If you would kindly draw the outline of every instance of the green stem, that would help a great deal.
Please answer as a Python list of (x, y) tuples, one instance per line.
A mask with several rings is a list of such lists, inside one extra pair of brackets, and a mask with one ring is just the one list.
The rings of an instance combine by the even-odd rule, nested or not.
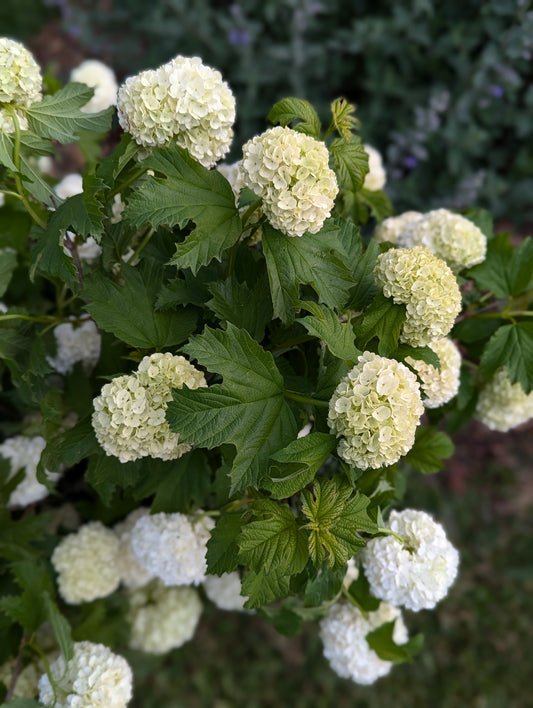
[(229, 251), (227, 264), (226, 269), (226, 278), (232, 275), (235, 265), (236, 257), (239, 245), (239, 241), (236, 241)]
[(131, 175), (130, 177), (120, 184), (115, 186), (108, 194), (107, 201), (114, 197), (116, 194), (120, 193), (124, 190), (144, 174), (148, 169), (147, 167), (142, 167)]
[(156, 230), (151, 226), (140, 243), (137, 247), (132, 255), (128, 258), (127, 263), (132, 264), (142, 251), (149, 242)]
[(245, 230), (249, 219), (252, 214), (261, 206), (262, 202), (262, 198), (259, 198), (251, 204), (246, 210), (242, 216), (243, 230)]
[(293, 400), (297, 402), (306, 404), (318, 407), (329, 407), (329, 402), (311, 398), (303, 395), (297, 392), (286, 390), (282, 394), (287, 398)]

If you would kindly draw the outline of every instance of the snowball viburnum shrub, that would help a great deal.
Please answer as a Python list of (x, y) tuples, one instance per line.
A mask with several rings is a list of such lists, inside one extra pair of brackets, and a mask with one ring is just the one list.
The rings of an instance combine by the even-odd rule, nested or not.
[(74, 655), (67, 663), (62, 655), (50, 665), (50, 673), (55, 685), (52, 685), (48, 674), (43, 674), (39, 681), (39, 699), (43, 704), (57, 708), (125, 708), (132, 697), (132, 684), (133, 678), (131, 668), (124, 658), (114, 653), (107, 646), (86, 641), (74, 643)]
[(460, 381), (461, 355), (457, 346), (450, 338), (441, 338), (429, 343), (429, 347), (439, 356), (440, 369), (412, 357), (407, 357), (406, 361), (415, 369), (422, 382), (422, 390), (426, 397), (422, 400), (425, 408), (437, 408), (451, 400), (458, 393)]
[(277, 126), (250, 140), (243, 147), (243, 156), (241, 167), (244, 184), (263, 200), (263, 210), (267, 219), (273, 226), (289, 236), (302, 236), (305, 232), (316, 233), (321, 229), (326, 218), (330, 215), (338, 189), (335, 173), (329, 168), (329, 154), (325, 144), (312, 137), (286, 127)]
[(501, 432), (506, 432), (526, 422), (533, 417), (533, 392), (526, 394), (519, 383), (511, 384), (506, 368), (502, 368), (495, 373), (491, 380), (486, 383), (480, 392), (475, 413), (475, 417), (490, 429)]
[(380, 467), (393, 464), (409, 451), (414, 442), (416, 428), (423, 410), (419, 387), (416, 377), (404, 364), (366, 351), (358, 360), (358, 364), (341, 380), (330, 400), (328, 419), (329, 430), (340, 439), (337, 450), (340, 457), (348, 463), (363, 469)]
[(189, 444), (179, 444), (179, 434), (171, 432), (165, 417), (168, 402), (172, 399), (171, 390), (185, 385), (192, 390), (206, 385), (205, 376), (181, 356), (174, 356), (167, 352), (144, 357), (135, 373), (116, 378), (104, 385), (99, 396), (94, 401), (93, 425), (98, 441), (107, 454), (117, 456), (122, 463), (148, 456), (167, 460), (176, 459), (192, 448)]
[(148, 70), (127, 79), (119, 88), (117, 102), (118, 116), (121, 127), (132, 136), (138, 144), (146, 147), (161, 146), (174, 142), (185, 149), (199, 162), (206, 167), (212, 167), (229, 152), (233, 136), (233, 125), (235, 118), (235, 100), (231, 91), (219, 72), (203, 64), (200, 59), (179, 56), (155, 70)]
[(392, 604), (415, 611), (432, 608), (445, 597), (457, 574), (460, 555), (447, 538), (443, 527), (425, 512), (409, 509), (400, 512), (392, 511), (386, 526), (403, 538), (405, 545), (394, 536), (377, 537), (369, 540), (361, 555), (363, 566), (373, 595)]
[(413, 346), (427, 345), (434, 340), (445, 336), (449, 333), (461, 308), (461, 294), (454, 274), (443, 260), (436, 257), (423, 245), (407, 249), (391, 249), (379, 256), (374, 271), (375, 280), (387, 297), (391, 297), (395, 303), (406, 305), (407, 317), (402, 330), (401, 340)]
[[(11, 105), (15, 111), (17, 107), (27, 107), (42, 99), (42, 78), (40, 68), (30, 51), (17, 41), (6, 38), (0, 38), (0, 103)], [(12, 133), (15, 129), (12, 116), (7, 108), (0, 106), (0, 132)], [(22, 128), (27, 127), (26, 119), (17, 111), (18, 118)]]
[(86, 113), (93, 113), (101, 111), (116, 104), (118, 87), (114, 71), (109, 67), (100, 61), (93, 59), (87, 59), (71, 71), (70, 80), (74, 82), (84, 83), (91, 88), (94, 88), (94, 95), (86, 105), (80, 109)]
[(366, 635), (386, 623), (394, 621), (393, 639), (396, 644), (402, 644), (408, 641), (408, 634), (399, 609), (385, 602), (381, 603), (376, 611), (363, 614), (360, 609), (343, 600), (333, 605), (328, 614), (320, 623), (320, 635), (323, 645), (323, 652), (331, 667), (339, 676), (350, 679), (356, 683), (364, 685), (372, 684), (379, 678), (389, 673), (394, 662), (384, 660), (369, 646)]

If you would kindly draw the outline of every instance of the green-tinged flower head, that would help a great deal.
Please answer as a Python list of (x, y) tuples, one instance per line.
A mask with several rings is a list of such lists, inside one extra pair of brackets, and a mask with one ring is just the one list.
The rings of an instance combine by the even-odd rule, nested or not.
[(481, 390), (478, 401), (475, 416), (479, 420), (492, 430), (506, 432), (524, 423), (533, 417), (533, 392), (526, 394), (519, 383), (511, 384), (506, 368), (500, 368), (493, 377)]
[(443, 260), (435, 256), (422, 245), (407, 249), (390, 249), (378, 257), (374, 273), (376, 282), (383, 290), (385, 296), (393, 298), (395, 304), (406, 304), (407, 318), (403, 326), (401, 340), (413, 346), (424, 346), (439, 338), (446, 336), (450, 331), (461, 308), (461, 296), (455, 275)]
[(451, 400), (459, 391), (460, 378), (461, 356), (458, 348), (450, 338), (442, 338), (430, 343), (429, 347), (439, 356), (440, 369), (425, 362), (408, 356), (405, 361), (415, 369), (422, 382), (422, 390), (426, 396), (423, 402), (425, 408), (437, 408)]
[(144, 357), (135, 373), (116, 378), (104, 385), (99, 396), (94, 399), (93, 427), (98, 441), (108, 455), (113, 455), (126, 462), (149, 456), (166, 460), (177, 459), (191, 449), (191, 445), (179, 443), (179, 434), (171, 432), (165, 417), (168, 402), (172, 399), (172, 389), (186, 386), (190, 389), (206, 386), (205, 376), (181, 356), (172, 355), (167, 352)]
[[(21, 43), (7, 38), (0, 38), (0, 103), (10, 104), (14, 107), (27, 107), (37, 101), (41, 100), (42, 80), (40, 69), (33, 56)], [(13, 119), (7, 110), (2, 108), (0, 112), (0, 132), (10, 133), (14, 131)], [(23, 128), (27, 126), (21, 114), (19, 118)]]
[(487, 239), (480, 229), (468, 219), (458, 214), (453, 213), (446, 209), (439, 209), (428, 212), (419, 219), (406, 224), (402, 230), (397, 236), (397, 244), (401, 247), (425, 246), (435, 255), (445, 261), (454, 272), (471, 267), (482, 262), (486, 255)]
[(329, 167), (329, 154), (325, 144), (311, 137), (287, 127), (277, 126), (250, 140), (243, 147), (242, 173), (245, 185), (263, 199), (263, 210), (266, 217), (273, 226), (289, 236), (301, 236), (306, 232), (317, 233), (332, 210), (338, 190), (335, 174)]
[(424, 215), (416, 211), (407, 211), (397, 216), (385, 218), (381, 223), (376, 225), (373, 236), (374, 240), (380, 243), (389, 242), (396, 245), (398, 235), (404, 230), (406, 226), (420, 219)]
[(337, 449), (339, 456), (348, 463), (361, 469), (376, 468), (393, 464), (412, 447), (420, 417), (424, 410), (416, 377), (403, 363), (365, 351), (359, 358), (358, 363), (340, 382), (330, 400), (328, 422), (331, 432), (341, 439)]
[(362, 188), (372, 191), (378, 191), (383, 189), (386, 183), (386, 172), (383, 163), (382, 157), (378, 150), (366, 144), (363, 146), (368, 156), (369, 171), (367, 174)]
[(193, 637), (203, 608), (198, 592), (191, 587), (183, 586), (175, 586), (167, 587), (157, 580), (148, 585), (129, 593), (129, 608), (128, 619), (131, 627), (130, 642), (131, 648), (153, 654), (163, 654), (186, 643)]
[(139, 145), (149, 147), (162, 146), (174, 142), (185, 149), (199, 162), (206, 167), (212, 167), (229, 151), (233, 136), (233, 125), (235, 118), (235, 99), (230, 89), (218, 71), (204, 65), (198, 57), (189, 58), (179, 56), (155, 70), (147, 70), (127, 79), (118, 90), (117, 108), (119, 121), (122, 128), (131, 135)]

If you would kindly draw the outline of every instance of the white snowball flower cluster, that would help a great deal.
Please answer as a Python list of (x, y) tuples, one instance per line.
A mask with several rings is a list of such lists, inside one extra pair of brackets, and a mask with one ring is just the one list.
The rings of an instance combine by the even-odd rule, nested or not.
[(204, 516), (200, 510), (197, 516), (190, 516), (179, 513), (159, 513), (142, 517), (136, 523), (131, 532), (132, 548), (142, 566), (153, 576), (158, 578), (166, 585), (198, 585), (205, 580), (207, 565), (206, 560), (207, 542), (214, 524), (212, 518)]
[(429, 346), (439, 357), (440, 369), (421, 361), (407, 356), (406, 361), (416, 370), (422, 382), (422, 390), (426, 396), (423, 402), (424, 407), (430, 409), (437, 408), (449, 401), (457, 395), (460, 383), (461, 355), (457, 346), (450, 338), (446, 337), (432, 341)]
[(396, 644), (405, 644), (409, 637), (400, 610), (392, 605), (382, 602), (376, 611), (367, 613), (366, 618), (357, 607), (343, 601), (333, 605), (329, 613), (320, 623), (320, 635), (323, 645), (323, 651), (332, 668), (339, 676), (350, 679), (358, 684), (369, 685), (390, 672), (393, 662), (381, 659), (368, 643), (366, 635), (384, 624), (395, 620), (393, 639)]
[(116, 590), (120, 581), (120, 575), (118, 561), (119, 541), (115, 533), (96, 520), (86, 524), (77, 531), (64, 537), (55, 549), (50, 560), (58, 574), (59, 593), (67, 603), (74, 604), (91, 601), (97, 598), (104, 597)]
[[(28, 107), (33, 103), (41, 100), (42, 80), (40, 69), (32, 54), (19, 42), (3, 37), (0, 41), (0, 103), (9, 104), (14, 107)], [(12, 133), (15, 129), (12, 116), (8, 110), (0, 107), (0, 132)], [(27, 123), (23, 115), (17, 113), (22, 130), (27, 127)]]
[[(30, 663), (22, 669), (17, 678), (14, 690), (13, 697), (22, 698), (33, 698), (37, 696), (38, 692), (38, 682), (44, 668), (43, 665), (39, 671), (35, 663)], [(0, 667), (0, 681), (9, 687), (12, 676), (15, 670), (16, 661), (14, 660), (6, 663)]]
[(361, 469), (376, 468), (393, 464), (412, 447), (420, 417), (424, 410), (420, 395), (420, 388), (415, 375), (402, 363), (365, 351), (358, 359), (358, 363), (339, 383), (329, 402), (328, 424), (331, 432), (341, 438), (337, 450), (340, 457), (348, 463)]
[(133, 678), (130, 666), (123, 657), (114, 653), (106, 646), (86, 641), (74, 643), (74, 656), (67, 663), (62, 655), (50, 665), (50, 673), (59, 690), (54, 691), (47, 674), (42, 675), (39, 682), (39, 700), (44, 704), (53, 708), (125, 708), (132, 697), (132, 686)]
[(372, 191), (377, 191), (382, 190), (386, 183), (386, 172), (384, 168), (381, 154), (373, 147), (366, 144), (363, 146), (369, 158), (369, 171), (366, 176), (364, 181), (363, 188)]
[(118, 565), (121, 581), (127, 588), (133, 589), (137, 589), (148, 584), (153, 576), (139, 562), (133, 550), (131, 532), (137, 521), (141, 518), (149, 513), (148, 508), (141, 507), (131, 512), (122, 522), (115, 525), (113, 529), (119, 540)]
[[(8, 507), (25, 506), (39, 501), (48, 496), (48, 489), (37, 480), (37, 468), (42, 453), (46, 445), (46, 440), (40, 436), (29, 437), (22, 435), (18, 435), (6, 439), (0, 446), (0, 456), (9, 461), (11, 469), (10, 477), (14, 476), (20, 469), (24, 469), (24, 477), (11, 494), (7, 505)], [(59, 477), (58, 473), (51, 474), (47, 472), (47, 477), (55, 482)]]
[[(83, 179), (81, 174), (76, 173), (72, 173), (67, 175), (55, 185), (54, 190), (61, 200), (83, 193)], [(76, 244), (77, 250), (80, 260), (88, 263), (92, 263), (96, 261), (102, 253), (102, 249), (93, 237), (89, 236), (86, 240)], [(72, 242), (76, 242), (76, 234), (67, 230), (66, 235)], [(70, 250), (65, 249), (66, 254), (71, 256)]]
[(248, 598), (241, 595), (242, 586), (239, 572), (235, 571), (230, 573), (225, 573), (220, 576), (212, 575), (207, 575), (203, 584), (207, 596), (218, 608), (229, 611), (240, 611), (244, 610), (244, 604)]
[(461, 308), (461, 295), (457, 281), (453, 273), (444, 261), (436, 257), (426, 248), (421, 245), (408, 249), (391, 249), (379, 256), (374, 271), (376, 283), (382, 288), (386, 297), (392, 297), (396, 304), (406, 304), (407, 318), (403, 326), (401, 340), (413, 346), (422, 346), (430, 344), (433, 340), (446, 336), (450, 331)]
[(81, 362), (86, 372), (90, 372), (97, 364), (100, 356), (101, 342), (101, 335), (94, 321), (86, 318), (82, 323), (76, 326), (70, 322), (65, 322), (55, 327), (54, 332), (56, 343), (56, 355), (52, 357), (47, 356), (48, 363), (58, 372), (62, 374), (67, 374), (71, 372), (77, 362)]
[(335, 173), (329, 167), (329, 153), (324, 143), (287, 127), (277, 126), (250, 140), (243, 147), (242, 173), (245, 185), (263, 199), (263, 212), (273, 226), (289, 236), (301, 236), (306, 232), (317, 233), (331, 212), (338, 189)]
[(511, 384), (506, 368), (501, 368), (495, 374), (491, 380), (484, 386), (480, 392), (475, 414), (475, 417), (490, 429), (501, 432), (506, 432), (524, 423), (533, 417), (533, 391), (527, 395), (519, 383)]
[(416, 611), (433, 608), (445, 596), (456, 577), (459, 563), (459, 553), (448, 540), (443, 527), (425, 512), (409, 509), (400, 512), (392, 511), (387, 524), (389, 528), (404, 539), (406, 546), (393, 536), (378, 537), (370, 540), (361, 554), (362, 563), (373, 595), (387, 602)]
[(405, 228), (408, 225), (419, 220), (424, 215), (416, 211), (407, 211), (397, 216), (389, 217), (385, 219), (380, 223), (376, 225), (373, 235), (374, 240), (380, 243), (389, 242), (396, 245), (398, 236)]
[(81, 174), (77, 173), (71, 173), (66, 175), (55, 185), (54, 190), (61, 199), (67, 199), (83, 192), (83, 179)]
[(162, 654), (181, 646), (193, 637), (202, 612), (203, 606), (197, 591), (188, 586), (166, 587), (157, 580), (144, 588), (138, 589), (129, 594), (130, 609), (128, 615), (131, 630), (130, 643), (131, 648), (154, 654)]
[(187, 386), (190, 390), (207, 386), (203, 373), (194, 368), (184, 357), (165, 353), (156, 353), (149, 356), (145, 356), (134, 374), (117, 377), (103, 387), (99, 396), (94, 399), (94, 410), (92, 422), (98, 441), (108, 455), (113, 455), (126, 462), (149, 456), (167, 460), (176, 459), (192, 448), (189, 444), (179, 444), (179, 434), (171, 432), (165, 417), (168, 402), (172, 399), (172, 389)]
[(70, 76), (70, 81), (82, 83), (94, 89), (94, 94), (87, 104), (82, 107), (81, 111), (87, 113), (96, 113), (116, 104), (118, 87), (114, 71), (109, 67), (100, 61), (93, 59), (88, 59), (72, 70)]
[(418, 219), (406, 224), (397, 237), (397, 244), (401, 247), (425, 246), (435, 255), (445, 261), (454, 272), (471, 267), (482, 262), (486, 257), (487, 239), (480, 229), (468, 219), (458, 214), (453, 213), (446, 209), (438, 209), (429, 212)]
[(235, 118), (235, 99), (230, 89), (218, 71), (204, 65), (198, 57), (188, 58), (179, 56), (155, 70), (148, 70), (127, 79), (119, 89), (117, 103), (118, 116), (121, 127), (133, 137), (138, 144), (147, 147), (160, 146), (174, 142), (189, 151), (190, 155), (207, 168), (214, 166), (229, 151), (233, 136), (233, 125)]

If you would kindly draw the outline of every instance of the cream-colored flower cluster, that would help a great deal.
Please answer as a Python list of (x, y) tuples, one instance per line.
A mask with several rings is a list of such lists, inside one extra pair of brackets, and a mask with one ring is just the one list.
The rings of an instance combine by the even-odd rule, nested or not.
[(491, 380), (484, 386), (480, 392), (476, 410), (475, 417), (492, 430), (506, 432), (526, 422), (533, 417), (533, 391), (527, 395), (519, 383), (511, 384), (506, 368), (501, 368), (495, 374)]
[(266, 217), (273, 226), (289, 236), (301, 236), (306, 232), (317, 233), (330, 213), (338, 190), (335, 174), (329, 167), (329, 153), (324, 143), (287, 127), (277, 126), (250, 140), (243, 147), (242, 173), (245, 185), (263, 199), (263, 210)]
[(486, 258), (487, 239), (480, 229), (468, 219), (458, 214), (453, 213), (446, 209), (437, 209), (424, 214), (421, 218), (407, 223), (397, 237), (397, 245), (403, 248), (411, 248), (415, 246), (425, 246), (435, 255), (444, 260), (453, 271), (457, 272), (480, 263)]
[(425, 512), (409, 509), (400, 512), (392, 511), (386, 526), (403, 538), (406, 546), (393, 536), (377, 537), (370, 540), (361, 554), (362, 563), (373, 595), (387, 602), (416, 611), (433, 608), (445, 596), (456, 577), (459, 563), (459, 554), (447, 538), (443, 527)]
[(55, 327), (54, 332), (56, 343), (56, 356), (47, 358), (48, 363), (58, 372), (62, 374), (67, 374), (71, 372), (77, 362), (81, 362), (86, 372), (90, 372), (97, 364), (100, 356), (101, 342), (101, 335), (93, 320), (87, 319), (76, 327), (70, 322), (65, 322)]
[[(14, 698), (33, 698), (37, 696), (38, 692), (38, 681), (44, 669), (44, 665), (39, 671), (35, 663), (30, 663), (22, 669), (18, 675), (15, 683), (13, 695)], [(14, 672), (16, 669), (16, 660), (11, 660), (0, 667), (0, 681), (9, 686)]]
[(132, 543), (132, 530), (138, 520), (149, 514), (149, 509), (145, 507), (141, 507), (131, 512), (125, 519), (114, 526), (113, 530), (117, 536), (119, 541), (118, 562), (118, 568), (122, 584), (132, 590), (140, 588), (148, 584), (153, 578), (152, 574), (145, 569), (139, 562), (133, 550)]
[(58, 575), (59, 592), (67, 603), (74, 604), (91, 601), (97, 598), (104, 597), (116, 590), (120, 581), (120, 571), (118, 561), (119, 541), (115, 533), (100, 522), (95, 521), (86, 524), (77, 531), (64, 537), (54, 550), (51, 560)]
[(133, 550), (140, 564), (154, 577), (158, 578), (166, 585), (198, 585), (205, 580), (207, 565), (206, 560), (207, 544), (214, 521), (209, 517), (203, 516), (200, 509), (195, 517), (179, 513), (160, 513), (144, 516), (137, 521), (131, 531), (131, 541)]
[(165, 587), (160, 581), (154, 581), (145, 587), (131, 592), (129, 596), (130, 609), (128, 615), (131, 630), (130, 643), (131, 648), (154, 654), (162, 654), (181, 646), (193, 637), (203, 608), (198, 592), (192, 588), (184, 586), (174, 587)]
[(87, 104), (82, 107), (81, 111), (87, 113), (96, 113), (116, 104), (118, 87), (114, 71), (109, 67), (100, 61), (93, 59), (87, 59), (71, 71), (70, 81), (82, 83), (94, 89), (94, 94)]
[(372, 191), (377, 191), (382, 190), (386, 183), (386, 172), (383, 163), (382, 157), (378, 150), (366, 144), (363, 146), (368, 156), (369, 173), (368, 171), (364, 181), (363, 188)]
[(50, 666), (50, 674), (57, 688), (54, 689), (47, 674), (43, 674), (39, 681), (39, 701), (50, 708), (125, 708), (132, 696), (132, 684), (133, 678), (130, 666), (122, 656), (115, 654), (106, 646), (86, 641), (74, 643), (74, 655), (67, 663), (61, 654)]
[(458, 348), (450, 338), (446, 337), (432, 341), (429, 346), (439, 357), (440, 369), (433, 366), (421, 360), (417, 360), (407, 356), (406, 361), (415, 369), (422, 382), (422, 390), (426, 396), (423, 402), (425, 408), (431, 409), (440, 407), (456, 396), (459, 390), (460, 380), (461, 356)]
[(204, 581), (203, 586), (207, 596), (215, 605), (221, 609), (229, 611), (243, 611), (247, 597), (242, 596), (241, 591), (242, 587), (239, 573), (235, 571), (230, 573), (225, 573), (220, 576), (212, 575), (207, 575)]
[(148, 70), (127, 79), (119, 89), (117, 103), (118, 116), (121, 127), (133, 137), (138, 144), (147, 147), (160, 146), (174, 142), (188, 150), (192, 157), (206, 167), (212, 167), (229, 151), (233, 136), (233, 125), (235, 118), (235, 99), (230, 89), (218, 71), (204, 65), (198, 57), (190, 58), (179, 56), (155, 70)]
[(94, 399), (93, 427), (98, 441), (108, 455), (113, 455), (125, 462), (148, 456), (167, 460), (176, 459), (192, 448), (189, 444), (179, 444), (179, 434), (171, 432), (165, 417), (168, 402), (172, 399), (172, 389), (187, 386), (190, 390), (206, 386), (205, 376), (183, 357), (169, 354), (157, 353), (143, 358), (136, 372), (130, 375), (119, 376), (103, 386), (100, 395)]
[(424, 410), (416, 377), (403, 363), (365, 351), (358, 359), (358, 363), (339, 384), (329, 402), (328, 424), (331, 432), (341, 439), (337, 449), (339, 456), (348, 463), (361, 469), (376, 468), (393, 464), (412, 447), (420, 417)]
[(372, 684), (379, 678), (389, 673), (393, 665), (392, 662), (381, 659), (368, 643), (366, 635), (386, 623), (394, 621), (393, 639), (396, 644), (405, 644), (409, 638), (400, 609), (382, 601), (376, 611), (363, 614), (360, 609), (344, 601), (333, 605), (329, 613), (320, 623), (320, 635), (323, 645), (323, 652), (331, 667), (339, 676), (350, 679), (356, 683), (364, 685)]
[(413, 346), (423, 346), (429, 344), (434, 340), (445, 336), (449, 333), (461, 308), (461, 296), (456, 278), (445, 262), (434, 255), (426, 248), (421, 245), (408, 249), (390, 249), (378, 257), (374, 272), (376, 282), (382, 289), (386, 297), (392, 297), (395, 303), (406, 305), (407, 317), (402, 329), (401, 340)]
[[(18, 107), (28, 107), (33, 103), (41, 100), (42, 80), (40, 69), (33, 56), (21, 43), (4, 37), (0, 39), (0, 103), (10, 104), (14, 109)], [(11, 133), (15, 130), (12, 116), (7, 108), (0, 108), (0, 132)], [(17, 112), (20, 124), (23, 129), (27, 128), (27, 123), (22, 113)]]
[[(0, 444), (0, 456), (9, 461), (11, 469), (10, 477), (14, 476), (19, 470), (24, 469), (24, 477), (11, 494), (7, 506), (12, 507), (29, 505), (44, 499), (49, 493), (47, 487), (37, 480), (37, 467), (46, 444), (45, 438), (38, 436), (29, 437), (22, 435), (18, 435), (8, 438)], [(59, 475), (46, 472), (48, 478), (55, 482)]]
[(424, 215), (416, 211), (407, 211), (397, 216), (389, 217), (385, 219), (374, 228), (373, 239), (379, 243), (389, 242), (396, 245), (398, 236), (408, 225), (419, 220)]

